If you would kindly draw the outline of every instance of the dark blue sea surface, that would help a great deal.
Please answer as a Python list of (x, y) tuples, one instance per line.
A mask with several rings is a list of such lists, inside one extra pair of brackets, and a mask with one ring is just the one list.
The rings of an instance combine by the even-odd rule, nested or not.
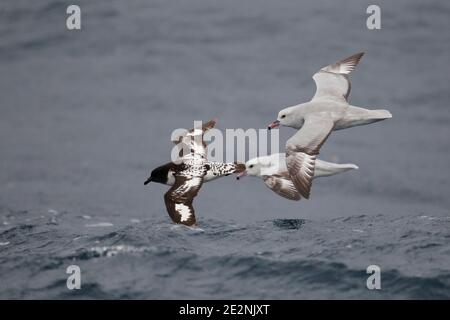
[[(206, 218), (198, 228), (191, 228), (158, 220), (133, 221), (124, 226), (117, 226), (99, 217), (76, 216), (68, 212), (58, 213), (51, 211), (33, 219), (30, 212), (11, 212), (6, 215), (6, 224), (0, 228), (2, 287), (0, 298), (65, 298), (222, 299), (231, 298), (254, 299), (311, 299), (328, 298), (369, 299), (392, 298), (396, 299), (449, 298), (450, 275), (449, 218), (424, 216), (391, 217), (387, 215), (357, 216), (319, 221), (292, 219), (275, 219), (251, 223), (225, 222)], [(72, 264), (81, 267), (82, 290), (67, 290), (65, 269)], [(365, 269), (370, 265), (378, 265), (381, 269), (381, 290), (367, 290), (366, 283), (368, 276)]]
[[(208, 1), (120, 0), (77, 1), (82, 13), (82, 31), (66, 30), (66, 9), (73, 1), (1, 1), (0, 12), (0, 298), (147, 298), (200, 298), (411, 299), (450, 298), (450, 125), (449, 55), (450, 49), (450, 1), (376, 1), (382, 11), (382, 30), (366, 29), (366, 9), (373, 1), (253, 0)], [(359, 51), (367, 52), (352, 75), (351, 105), (390, 110), (394, 117), (384, 122), (333, 132), (321, 150), (321, 160), (357, 164), (360, 169), (314, 181), (311, 199), (294, 202), (281, 198), (266, 188), (261, 180), (250, 177), (237, 181), (231, 176), (204, 185), (194, 203), (199, 224), (195, 229), (171, 224), (162, 199), (168, 187), (154, 184), (142, 185), (151, 169), (169, 161), (173, 145), (169, 139), (174, 128), (191, 128), (194, 120), (220, 119), (216, 128), (265, 129), (281, 108), (309, 100), (315, 91), (312, 75), (321, 67)], [(66, 288), (66, 268), (73, 264), (81, 267), (82, 289), (71, 291)], [(381, 290), (366, 289), (367, 266), (378, 265), (381, 269)], [(280, 128), (280, 147), (295, 131), (289, 128)]]

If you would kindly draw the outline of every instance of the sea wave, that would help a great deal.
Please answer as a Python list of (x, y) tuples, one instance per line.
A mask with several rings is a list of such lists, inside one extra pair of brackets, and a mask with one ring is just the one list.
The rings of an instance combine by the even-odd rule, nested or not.
[[(361, 298), (425, 299), (429, 298), (450, 299), (449, 244), (448, 217), (408, 216), (392, 218), (388, 215), (369, 216), (363, 215), (319, 221), (296, 219), (277, 219), (246, 224), (208, 219), (203, 220), (200, 228), (191, 228), (160, 221), (145, 220), (124, 225), (117, 224), (102, 228), (88, 228), (79, 216), (68, 213), (58, 217), (58, 224), (49, 224), (47, 217), (26, 221), (27, 214), (0, 228), (0, 260), (3, 280), (9, 289), (0, 293), (2, 298), (189, 298), (253, 298), (257, 299), (336, 298), (354, 299)], [(71, 264), (80, 265), (83, 277), (83, 289), (75, 293), (67, 290), (65, 268)], [(380, 265), (382, 277), (382, 289), (373, 291), (366, 289), (367, 266), (373, 264)], [(79, 226), (63, 231), (60, 226), (74, 225), (76, 221)]]

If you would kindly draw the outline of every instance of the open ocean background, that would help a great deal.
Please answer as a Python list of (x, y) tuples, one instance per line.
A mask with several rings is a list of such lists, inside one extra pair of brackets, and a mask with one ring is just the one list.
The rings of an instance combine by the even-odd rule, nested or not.
[[(0, 2), (0, 299), (76, 298), (286, 299), (412, 299), (450, 299), (450, 172), (449, 168), (450, 106), (450, 1), (377, 1), (382, 11), (382, 30), (370, 31), (366, 27), (368, 1), (229, 0), (149, 1), (75, 1), (82, 9), (82, 31), (67, 31), (65, 10), (72, 1), (43, 0), (39, 1), (8, 0)], [(314, 182), (311, 200), (294, 202), (276, 196), (258, 179), (248, 177), (238, 182), (231, 176), (205, 185), (194, 203), (200, 225), (195, 229), (171, 224), (162, 200), (167, 186), (143, 184), (151, 169), (168, 161), (172, 147), (169, 138), (174, 128), (190, 128), (195, 120), (219, 117), (218, 128), (266, 128), (281, 108), (308, 100), (315, 90), (311, 75), (321, 67), (359, 51), (367, 52), (352, 76), (351, 104), (391, 110), (393, 118), (383, 122), (333, 133), (322, 149), (321, 160), (356, 163), (361, 169)], [(66, 267), (72, 264), (81, 266), (82, 290), (71, 291), (66, 288)], [(366, 289), (366, 267), (373, 264), (381, 266), (382, 290)], [(287, 127), (280, 130), (280, 145), (296, 131)]]

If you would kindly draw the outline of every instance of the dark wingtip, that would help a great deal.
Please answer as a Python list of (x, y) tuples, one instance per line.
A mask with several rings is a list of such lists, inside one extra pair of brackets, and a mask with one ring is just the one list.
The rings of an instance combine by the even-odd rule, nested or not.
[(202, 125), (202, 130), (205, 131), (209, 130), (215, 127), (216, 124), (218, 120), (217, 118), (215, 118), (211, 119), (211, 120), (207, 122)]
[(144, 185), (146, 185), (152, 181), (151, 177), (147, 179), (144, 183)]

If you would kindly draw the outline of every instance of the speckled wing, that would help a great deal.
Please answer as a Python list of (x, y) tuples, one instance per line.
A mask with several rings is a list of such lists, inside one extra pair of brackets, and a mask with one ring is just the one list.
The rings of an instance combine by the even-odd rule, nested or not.
[(316, 84), (316, 92), (311, 101), (324, 100), (335, 100), (341, 102), (347, 102), (351, 88), (351, 84), (347, 75), (354, 70), (357, 64), (358, 64), (364, 53), (361, 52), (330, 65), (323, 68), (313, 75), (313, 78)]
[(287, 172), (286, 175), (280, 175), (262, 176), (263, 180), (266, 186), (279, 195), (290, 200), (298, 201), (302, 198), (300, 194), (293, 183), (290, 179)]
[(175, 178), (175, 184), (165, 193), (164, 198), (167, 211), (172, 220), (176, 223), (183, 224), (189, 226), (195, 225), (196, 221), (195, 215), (195, 211), (192, 204), (194, 199), (197, 195), (203, 183), (203, 178), (198, 176), (178, 175)]
[(216, 179), (223, 176), (227, 176), (233, 173), (239, 173), (245, 171), (245, 164), (236, 162), (232, 163), (210, 162), (208, 162), (204, 165), (207, 167), (207, 171), (205, 176), (204, 177), (204, 182), (208, 182)]
[(179, 150), (179, 156), (183, 157), (189, 154), (193, 154), (194, 153), (201, 156), (206, 160), (207, 150), (207, 146), (204, 140), (204, 134), (209, 130), (213, 128), (217, 122), (216, 118), (205, 123), (200, 127), (191, 129), (173, 141), (178, 146)]
[(332, 118), (325, 113), (318, 113), (307, 116), (301, 129), (286, 142), (286, 163), (290, 177), (297, 190), (299, 191), (300, 195), (307, 199), (309, 198), (311, 186), (314, 175), (315, 165), (315, 161), (321, 147), (333, 129), (334, 125)]

